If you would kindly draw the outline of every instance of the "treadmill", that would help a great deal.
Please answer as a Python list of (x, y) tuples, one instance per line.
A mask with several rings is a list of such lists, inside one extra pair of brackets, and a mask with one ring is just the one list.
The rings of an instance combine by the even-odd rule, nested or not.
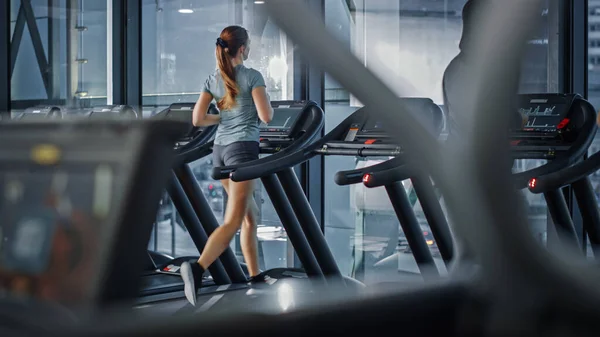
[[(521, 172), (512, 173), (517, 189), (529, 188), (533, 193), (543, 193), (556, 230), (562, 239), (572, 245), (580, 246), (582, 240), (576, 233), (564, 196), (559, 188), (579, 180), (576, 190), (576, 195), (583, 208), (587, 231), (593, 233), (595, 242), (600, 242), (598, 227), (591, 223), (595, 216), (594, 209), (586, 198), (594, 193), (580, 172), (588, 172), (590, 163), (586, 163), (583, 171), (580, 163), (575, 169), (567, 169), (584, 157), (596, 133), (596, 114), (592, 105), (577, 94), (522, 94), (517, 96), (518, 114), (513, 114), (512, 125), (509, 135), (513, 159), (533, 159), (548, 160), (546, 164)], [(389, 169), (369, 172), (364, 176), (364, 184), (369, 187), (380, 186), (388, 181), (402, 179), (411, 171), (416, 170), (409, 164), (402, 164)], [(427, 198), (432, 202), (421, 202), (429, 207), (440, 206), (431, 198)]]
[[(521, 172), (513, 174), (517, 189), (523, 189), (536, 186), (536, 177), (554, 173), (572, 165), (583, 159), (594, 138), (597, 129), (596, 122), (596, 112), (590, 103), (577, 94), (531, 94), (518, 96), (519, 112), (528, 118), (521, 128), (515, 127), (510, 131), (511, 150), (514, 159), (540, 159), (547, 160), (547, 164)], [(584, 239), (577, 234), (564, 196), (560, 188), (544, 189), (543, 192), (554, 226), (548, 229), (551, 234), (554, 229), (559, 238), (559, 242), (574, 247), (581, 247)]]
[[(168, 188), (168, 192), (198, 250), (202, 251), (209, 236), (219, 225), (188, 164), (211, 154), (213, 144), (212, 139), (216, 131), (216, 126), (205, 128), (195, 128), (190, 124), (190, 128), (176, 146), (177, 157)], [(314, 115), (314, 104), (301, 101), (271, 101), (277, 117), (268, 124), (260, 124), (260, 141), (261, 153), (276, 153), (301, 141), (307, 132), (313, 136), (317, 129), (308, 130), (307, 127), (319, 122)], [(179, 267), (184, 260), (196, 260), (198, 256), (183, 257), (172, 259), (165, 255), (150, 252), (147, 272), (143, 279), (143, 296), (137, 301), (140, 305), (154, 302), (183, 298), (183, 284), (179, 276)], [(205, 276), (200, 294), (208, 294), (216, 292), (237, 290), (247, 288), (248, 273), (245, 264), (239, 262), (229, 246), (218, 260), (213, 263)], [(191, 121), (194, 103), (177, 103), (152, 118), (158, 118)], [(274, 281), (286, 278), (306, 278), (301, 269), (295, 268), (276, 268), (263, 272)], [(208, 113), (218, 113), (215, 106), (211, 105)]]
[(598, 207), (598, 198), (595, 193), (590, 180), (590, 175), (600, 170), (600, 151), (596, 153), (584, 160), (558, 171), (534, 177), (529, 181), (528, 188), (530, 192), (538, 194), (546, 191), (559, 189), (568, 186), (572, 187), (583, 221), (583, 228), (586, 235), (590, 242), (593, 255), (597, 260), (600, 256), (600, 211)]
[[(559, 188), (572, 184), (579, 204), (583, 212), (589, 212), (584, 217), (586, 232), (598, 233), (592, 220), (594, 215), (591, 200), (586, 201), (593, 193), (584, 173), (589, 171), (591, 162), (584, 161), (578, 164), (585, 156), (595, 136), (597, 129), (595, 108), (578, 94), (538, 94), (538, 95), (520, 95), (520, 109), (527, 117), (527, 121), (523, 128), (511, 131), (511, 147), (515, 159), (546, 159), (549, 163), (514, 175), (519, 189), (527, 188), (534, 193), (543, 193), (554, 225), (554, 229), (559, 236), (560, 242), (575, 247), (582, 248), (584, 240), (576, 231), (564, 195)], [(589, 238), (597, 242), (597, 236), (593, 238)]]
[(108, 118), (113, 119), (117, 118), (128, 119), (138, 119), (139, 117), (138, 113), (136, 112), (134, 108), (128, 105), (106, 105), (102, 106), (96, 106), (92, 108), (87, 115), (90, 119), (99, 119)]
[[(352, 170), (340, 171), (335, 174), (335, 182), (339, 185), (363, 183), (367, 188), (384, 187), (391, 202), (407, 240), (408, 247), (406, 251), (393, 254), (398, 243), (396, 241), (388, 245), (388, 256), (376, 263), (374, 267), (382, 267), (394, 261), (402, 272), (409, 273), (419, 273), (426, 278), (434, 278), (439, 276), (436, 265), (442, 268), (448, 265), (453, 256), (453, 245), (451, 232), (428, 173), (413, 167), (401, 152), (401, 146), (393, 142), (380, 121), (370, 113), (362, 122), (351, 125), (346, 133), (339, 134), (340, 139), (326, 144), (328, 154), (353, 155), (359, 157), (375, 157), (393, 158), (374, 165)], [(400, 98), (402, 103), (410, 113), (414, 114), (434, 137), (439, 137), (443, 128), (444, 114), (440, 107), (429, 98)], [(406, 194), (402, 181), (410, 179), (416, 196), (419, 201), (428, 224), (431, 234), (422, 231), (414, 213), (413, 206)], [(402, 263), (404, 253), (412, 253), (419, 270), (411, 270), (409, 263)], [(357, 273), (364, 273), (364, 256), (360, 256), (355, 263)], [(430, 247), (435, 244), (443, 261), (431, 254)], [(369, 231), (376, 232), (376, 228)], [(347, 150), (353, 148), (353, 152)]]
[(63, 110), (60, 106), (48, 105), (39, 105), (27, 109), (19, 115), (17, 115), (12, 119), (16, 120), (33, 121), (38, 120), (57, 119), (61, 119), (63, 116)]
[[(192, 314), (198, 311), (229, 311), (236, 308), (259, 306), (263, 310), (278, 312), (282, 310), (279, 289), (292, 289), (309, 294), (313, 288), (313, 279), (309, 279), (302, 268), (275, 268), (261, 272), (271, 278), (269, 283), (247, 284), (247, 271), (243, 264), (239, 263), (229, 247), (210, 268), (226, 269), (224, 275), (230, 278), (227, 283), (219, 283), (216, 273), (209, 269), (212, 280), (207, 277), (198, 293), (198, 303), (195, 308), (189, 304), (181, 290), (177, 290), (175, 284), (164, 286), (169, 292), (157, 292), (138, 298), (135, 308), (145, 314), (159, 313)], [(211, 153), (213, 142), (209, 141), (202, 144), (194, 139), (185, 144), (197, 143), (197, 145), (178, 151), (168, 191), (181, 215), (184, 223), (197, 247), (201, 252), (208, 236), (218, 225), (213, 213), (197, 183), (193, 174), (187, 163), (197, 160)], [(276, 117), (268, 124), (260, 124), (260, 143), (261, 153), (272, 155), (258, 160), (263, 161), (287, 150), (304, 146), (318, 136), (323, 124), (323, 112), (314, 102), (300, 101), (271, 101)], [(172, 111), (159, 114), (163, 118), (169, 118), (166, 114), (174, 114), (170, 118), (191, 121), (192, 103), (185, 105), (170, 106)], [(159, 278), (180, 282), (177, 268), (170, 267), (168, 271), (163, 270), (141, 278), (149, 277), (152, 281), (143, 281), (147, 284)], [(287, 232), (293, 242), (301, 231), (298, 224), (294, 233), (294, 229)], [(280, 189), (281, 195), (277, 198), (272, 198), (274, 204), (278, 205), (287, 199)], [(215, 168), (216, 172), (225, 171), (231, 172), (231, 168)], [(208, 135), (212, 128), (208, 128), (199, 135)], [(305, 251), (312, 253), (307, 243)], [(174, 260), (166, 265), (178, 265)], [(189, 117), (184, 117), (184, 113), (189, 113)], [(189, 130), (194, 133), (194, 127)], [(151, 266), (149, 271), (155, 270)], [(223, 173), (225, 178), (229, 175)]]

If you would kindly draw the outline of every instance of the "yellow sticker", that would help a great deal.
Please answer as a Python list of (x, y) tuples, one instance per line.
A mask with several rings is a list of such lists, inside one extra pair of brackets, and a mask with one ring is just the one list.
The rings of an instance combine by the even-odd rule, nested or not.
[(57, 163), (60, 159), (61, 154), (61, 150), (57, 146), (50, 144), (40, 144), (33, 147), (31, 154), (32, 160), (38, 164), (43, 165), (52, 165)]

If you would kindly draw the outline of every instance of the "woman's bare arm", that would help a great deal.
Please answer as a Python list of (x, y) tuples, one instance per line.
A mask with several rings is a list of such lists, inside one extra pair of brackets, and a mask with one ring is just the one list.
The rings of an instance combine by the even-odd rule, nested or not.
[(252, 91), (252, 95), (255, 105), (257, 109), (259, 119), (265, 123), (269, 123), (273, 117), (273, 109), (270, 102), (268, 95), (264, 86), (260, 86), (253, 89)]
[(207, 114), (209, 106), (213, 99), (213, 97), (210, 93), (206, 92), (202, 92), (197, 101), (194, 107), (193, 114), (193, 125), (197, 127), (214, 125), (220, 123), (220, 115), (211, 115)]

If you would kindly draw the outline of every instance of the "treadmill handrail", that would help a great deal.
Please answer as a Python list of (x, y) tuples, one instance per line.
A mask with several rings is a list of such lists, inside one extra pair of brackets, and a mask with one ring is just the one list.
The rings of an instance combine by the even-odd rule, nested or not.
[(416, 170), (414, 165), (406, 164), (384, 170), (371, 172), (366, 172), (369, 174), (369, 178), (363, 181), (364, 187), (372, 188), (389, 185), (389, 184), (400, 181), (410, 178), (415, 174)]
[[(218, 125), (212, 125), (203, 128), (199, 135), (195, 134), (191, 140), (186, 144), (181, 146), (177, 151), (178, 154), (194, 148), (209, 141), (215, 135), (217, 131)], [(207, 114), (212, 115), (218, 115), (219, 113), (215, 105), (211, 103), (208, 108)], [(193, 127), (193, 131), (194, 129), (196, 133), (201, 129), (198, 127)], [(192, 123), (192, 121), (189, 122)]]
[(538, 167), (526, 171), (513, 174), (515, 186), (519, 189), (527, 188), (529, 182), (532, 178), (544, 176), (560, 170), (574, 164), (585, 155), (595, 136), (597, 128), (596, 119), (596, 113), (592, 105), (588, 101), (577, 95), (573, 103), (572, 108), (579, 108), (583, 110), (584, 114), (584, 124), (581, 130), (581, 136), (576, 139), (568, 150), (560, 157)]
[(213, 150), (214, 141), (212, 139), (196, 147), (180, 153), (177, 156), (177, 162), (187, 164), (191, 163), (204, 157), (211, 153)]
[(364, 175), (368, 173), (371, 174), (382, 171), (395, 168), (402, 165), (406, 164), (406, 158), (403, 156), (399, 156), (374, 165), (368, 166), (362, 168), (349, 170), (344, 170), (336, 172), (334, 179), (335, 183), (342, 186), (347, 185), (356, 184), (362, 182)]
[(189, 153), (209, 142), (211, 142), (211, 140), (215, 135), (217, 130), (217, 126), (213, 125), (206, 128), (200, 133), (195, 136), (187, 143), (183, 145), (175, 150), (178, 157)]
[(536, 180), (532, 187), (530, 183), (528, 187), (532, 193), (543, 193), (550, 190), (554, 190), (571, 184), (599, 170), (600, 168), (600, 151), (589, 157), (589, 158), (561, 170), (537, 177), (531, 178)]
[[(216, 180), (231, 178), (234, 181), (241, 181), (255, 179), (265, 175), (265, 165), (267, 163), (273, 174), (287, 167), (288, 161), (284, 161), (284, 166), (277, 166), (278, 170), (273, 171), (273, 163), (281, 163), (280, 159), (287, 157), (288, 154), (292, 154), (300, 149), (309, 145), (319, 136), (319, 132), (324, 128), (324, 114), (322, 109), (313, 101), (307, 101), (304, 110), (310, 109), (312, 122), (300, 137), (299, 137), (287, 147), (280, 151), (267, 157), (262, 158), (252, 161), (237, 165), (214, 167), (212, 171), (212, 178)], [(241, 170), (243, 175), (237, 173)]]

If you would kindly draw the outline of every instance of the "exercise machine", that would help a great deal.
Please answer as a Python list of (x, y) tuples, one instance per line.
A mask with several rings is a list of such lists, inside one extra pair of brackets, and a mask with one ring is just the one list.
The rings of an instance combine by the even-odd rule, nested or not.
[(60, 106), (46, 105), (40, 105), (25, 109), (24, 113), (17, 115), (12, 119), (17, 120), (28, 120), (26, 121), (53, 119), (59, 119), (63, 118), (63, 110)]
[[(575, 94), (533, 94), (519, 96), (519, 111), (524, 117), (524, 123), (513, 128), (510, 134), (511, 150), (514, 159), (535, 159), (548, 161), (543, 165), (514, 174), (516, 187), (520, 189), (535, 188), (537, 183), (536, 177), (547, 175), (561, 170), (582, 160), (593, 140), (597, 129), (596, 122), (596, 113), (591, 104), (580, 96)], [(572, 247), (582, 247), (584, 240), (576, 231), (564, 196), (560, 188), (538, 188), (543, 194), (554, 225), (548, 228), (550, 247), (552, 243), (553, 232), (557, 234), (560, 242)]]
[[(168, 191), (180, 214), (189, 234), (199, 251), (202, 251), (208, 237), (219, 225), (188, 164), (211, 154), (213, 143), (211, 139), (215, 130), (212, 126), (200, 132), (192, 127), (184, 138), (189, 140), (177, 151), (177, 157)], [(273, 101), (272, 106), (275, 110), (275, 118), (269, 123), (260, 125), (261, 154), (277, 153), (305, 141), (306, 137), (314, 137), (318, 129), (313, 126), (322, 126), (322, 111), (313, 102)], [(210, 300), (210, 296), (219, 296), (225, 294), (229, 300), (235, 303), (244, 303), (245, 293), (248, 289), (247, 278), (247, 268), (236, 260), (235, 255), (229, 247), (210, 268), (199, 292), (199, 305)], [(187, 300), (180, 300), (183, 296), (180, 279), (178, 275), (178, 266), (185, 260), (197, 260), (197, 256), (168, 260), (152, 252), (150, 267), (153, 275), (148, 280), (162, 278), (165, 282), (163, 290), (150, 293), (137, 301), (139, 305), (150, 305), (152, 310), (159, 310), (166, 305), (188, 308)], [(262, 272), (270, 278), (268, 284), (253, 287), (268, 287), (285, 279), (293, 279), (301, 282), (294, 286), (304, 288), (306, 276), (300, 268), (274, 268)], [(157, 114), (155, 118), (169, 118), (187, 121), (191, 121), (191, 113), (193, 109), (193, 103), (172, 105), (168, 112)], [(227, 306), (216, 306), (213, 310), (226, 310)], [(165, 262), (159, 267), (156, 261), (160, 259)], [(264, 299), (270, 304), (271, 299)], [(190, 139), (190, 135), (195, 135)]]
[[(363, 183), (366, 188), (384, 187), (399, 221), (408, 244), (407, 251), (396, 253), (398, 232), (393, 241), (389, 243), (386, 256), (367, 262), (372, 267), (383, 269), (388, 265), (395, 262), (397, 270), (405, 273), (420, 274), (423, 278), (439, 277), (438, 269), (444, 270), (452, 258), (453, 248), (450, 230), (428, 173), (417, 169), (400, 171), (398, 168), (410, 167), (410, 159), (405, 157), (401, 146), (389, 134), (381, 120), (368, 114), (345, 122), (350, 123), (345, 132), (338, 133), (338, 139), (325, 144), (327, 154), (353, 155), (358, 157), (377, 156), (387, 159), (377, 164), (356, 169), (336, 172), (335, 181), (338, 185), (345, 185)], [(400, 100), (407, 112), (415, 116), (434, 137), (438, 138), (443, 128), (444, 116), (440, 107), (429, 98), (404, 98)], [(422, 230), (414, 211), (414, 204), (410, 202), (403, 181), (409, 179), (419, 201), (429, 228)], [(359, 255), (355, 263), (358, 272), (364, 274), (366, 258)], [(435, 243), (442, 260), (430, 253)], [(407, 253), (412, 253), (417, 268), (411, 268), (412, 259), (407, 260)], [(370, 231), (377, 232), (380, 228), (374, 228)]]
[(94, 119), (104, 119), (108, 118), (115, 119), (113, 118), (132, 119), (138, 119), (139, 115), (134, 108), (128, 105), (108, 105), (104, 106), (94, 106), (88, 114), (88, 117)]

